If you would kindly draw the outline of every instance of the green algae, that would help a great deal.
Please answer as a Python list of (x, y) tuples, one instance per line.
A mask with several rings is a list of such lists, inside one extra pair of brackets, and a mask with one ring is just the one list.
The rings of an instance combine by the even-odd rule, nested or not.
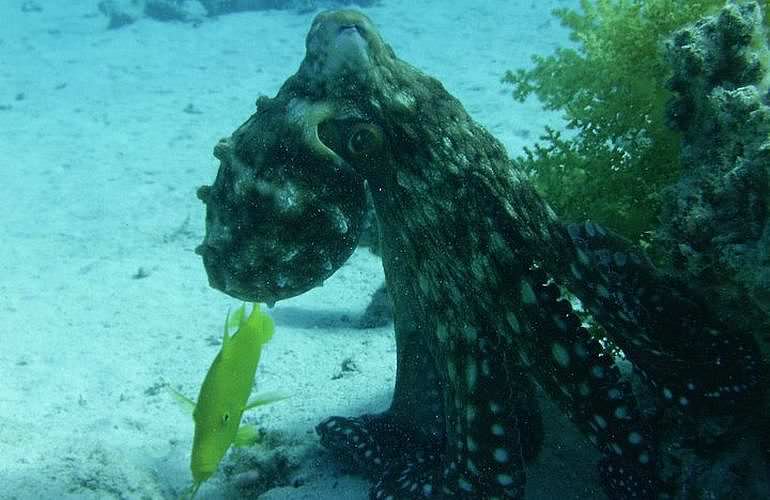
[(610, 227), (634, 241), (646, 242), (657, 226), (662, 204), (661, 191), (678, 180), (680, 169), (680, 135), (667, 126), (666, 110), (673, 93), (666, 86), (671, 71), (664, 54), (664, 41), (677, 29), (714, 12), (725, 4), (723, 0), (581, 0), (581, 10), (557, 9), (554, 14), (570, 32), (574, 47), (559, 49), (550, 56), (534, 55), (532, 68), (506, 72), (504, 80), (514, 86), (513, 97), (520, 101), (534, 94), (543, 102), (546, 109), (562, 111), (566, 120), (567, 134), (547, 128), (537, 144), (515, 160), (530, 176), (537, 189), (566, 221), (591, 220)]

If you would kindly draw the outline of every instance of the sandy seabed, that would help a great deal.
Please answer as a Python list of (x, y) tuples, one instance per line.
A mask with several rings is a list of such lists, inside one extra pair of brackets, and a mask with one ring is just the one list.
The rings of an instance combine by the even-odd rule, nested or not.
[[(252, 113), (257, 95), (273, 95), (303, 59), (305, 34), (314, 15), (280, 11), (252, 12), (211, 19), (198, 26), (145, 20), (118, 30), (108, 30), (94, 0), (40, 1), (41, 12), (23, 12), (21, 0), (0, 1), (0, 236), (0, 498), (175, 498), (190, 484), (189, 459), (193, 422), (162, 387), (165, 380), (194, 397), (219, 344), (225, 311), (237, 302), (208, 287), (203, 265), (193, 251), (203, 236), (204, 207), (195, 197), (197, 186), (213, 182), (218, 165), (211, 153), (216, 140), (229, 134)], [(231, 452), (215, 477), (203, 486), (198, 498), (367, 498), (368, 483), (349, 472), (320, 447), (313, 427), (326, 416), (379, 411), (387, 407), (395, 375), (395, 347), (391, 327), (359, 331), (354, 324), (383, 278), (379, 260), (361, 248), (323, 287), (278, 304), (272, 311), (278, 331), (265, 353), (257, 375), (257, 390), (280, 390), (291, 396), (288, 400), (247, 413), (246, 418), (267, 432), (262, 446)], [(379, 7), (366, 9), (399, 56), (438, 78), (514, 155), (533, 143), (546, 124), (559, 126), (558, 117), (541, 111), (538, 102), (515, 103), (500, 80), (506, 69), (528, 66), (532, 53), (549, 53), (567, 38), (549, 12), (554, 7), (573, 6), (576, 1), (508, 1), (384, 0)], [(581, 443), (551, 445), (530, 471), (530, 498), (588, 498), (594, 471), (580, 459)]]

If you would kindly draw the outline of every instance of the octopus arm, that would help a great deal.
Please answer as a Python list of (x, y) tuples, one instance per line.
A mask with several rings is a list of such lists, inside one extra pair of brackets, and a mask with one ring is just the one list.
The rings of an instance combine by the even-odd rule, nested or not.
[[(509, 179), (479, 175), (469, 177), (467, 182), (475, 196), (468, 217), (476, 217), (471, 226), (475, 228), (474, 247), (488, 254), (493, 263), (490, 267), (487, 293), (496, 298), (487, 313), (498, 313), (493, 334), (485, 332), (495, 351), (507, 353), (507, 374), (488, 382), (497, 385), (501, 379), (516, 385), (516, 370), (530, 375), (563, 409), (604, 455), (600, 467), (609, 498), (654, 498), (659, 488), (656, 472), (657, 441), (651, 426), (639, 412), (635, 396), (604, 347), (582, 326), (570, 303), (561, 293), (560, 265), (564, 260), (564, 250), (572, 247), (571, 241), (542, 200), (525, 184), (506, 183)], [(495, 418), (482, 407), (481, 429)], [(486, 360), (482, 351), (477, 358), (482, 363)], [(487, 381), (480, 377), (480, 386)], [(505, 192), (507, 196), (494, 193)]]
[[(498, 331), (486, 311), (472, 307), (470, 297), (460, 297), (461, 308), (450, 307), (447, 295), (436, 304), (417, 293), (413, 270), (387, 267), (388, 291), (396, 307), (410, 313), (397, 316), (395, 326), (398, 357), (397, 376), (392, 405), (386, 413), (355, 418), (332, 417), (317, 427), (324, 446), (349, 459), (376, 480), (371, 493), (372, 498), (417, 498), (450, 496), (459, 498), (522, 497), (524, 482), (524, 461), (535, 456), (542, 442), (542, 424), (531, 381), (508, 351), (500, 348)], [(386, 244), (383, 250), (386, 259), (391, 248)], [(401, 259), (391, 266), (406, 266)]]
[(697, 292), (684, 283), (659, 273), (647, 258), (624, 239), (595, 224), (570, 224), (566, 229), (574, 243), (574, 258), (570, 261), (569, 286), (635, 366), (655, 388), (661, 399), (686, 411), (704, 414), (734, 414), (753, 409), (761, 390), (762, 361), (757, 344), (749, 333), (737, 330), (727, 318), (717, 318)]

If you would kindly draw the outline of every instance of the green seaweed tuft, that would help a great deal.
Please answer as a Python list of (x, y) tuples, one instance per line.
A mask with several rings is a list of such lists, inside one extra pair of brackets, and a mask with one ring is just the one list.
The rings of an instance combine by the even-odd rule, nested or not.
[(663, 42), (674, 30), (714, 12), (724, 4), (724, 0), (581, 0), (581, 12), (569, 9), (558, 9), (553, 12), (570, 31), (575, 47), (559, 49), (551, 56), (535, 56), (533, 68), (506, 72), (504, 80), (514, 86), (513, 95), (520, 102), (533, 93), (543, 102), (546, 109), (564, 111), (569, 135), (548, 128), (533, 148), (528, 148), (516, 161), (531, 177), (536, 187), (564, 219), (573, 221), (592, 220), (610, 227), (635, 241), (645, 241), (658, 224), (662, 189), (679, 179), (679, 135), (666, 126), (666, 105), (672, 95), (665, 85), (671, 72), (663, 54)]

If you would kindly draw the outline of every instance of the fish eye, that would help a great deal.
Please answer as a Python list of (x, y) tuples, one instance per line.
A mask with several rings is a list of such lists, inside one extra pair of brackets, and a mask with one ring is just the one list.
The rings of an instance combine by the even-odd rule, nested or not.
[(348, 140), (347, 148), (350, 153), (357, 156), (363, 156), (370, 155), (379, 151), (383, 144), (383, 136), (382, 129), (372, 124), (364, 123), (360, 123), (352, 127)]
[(229, 414), (230, 413), (225, 413), (222, 418), (223, 423), (227, 423), (228, 422), (230, 417)]

